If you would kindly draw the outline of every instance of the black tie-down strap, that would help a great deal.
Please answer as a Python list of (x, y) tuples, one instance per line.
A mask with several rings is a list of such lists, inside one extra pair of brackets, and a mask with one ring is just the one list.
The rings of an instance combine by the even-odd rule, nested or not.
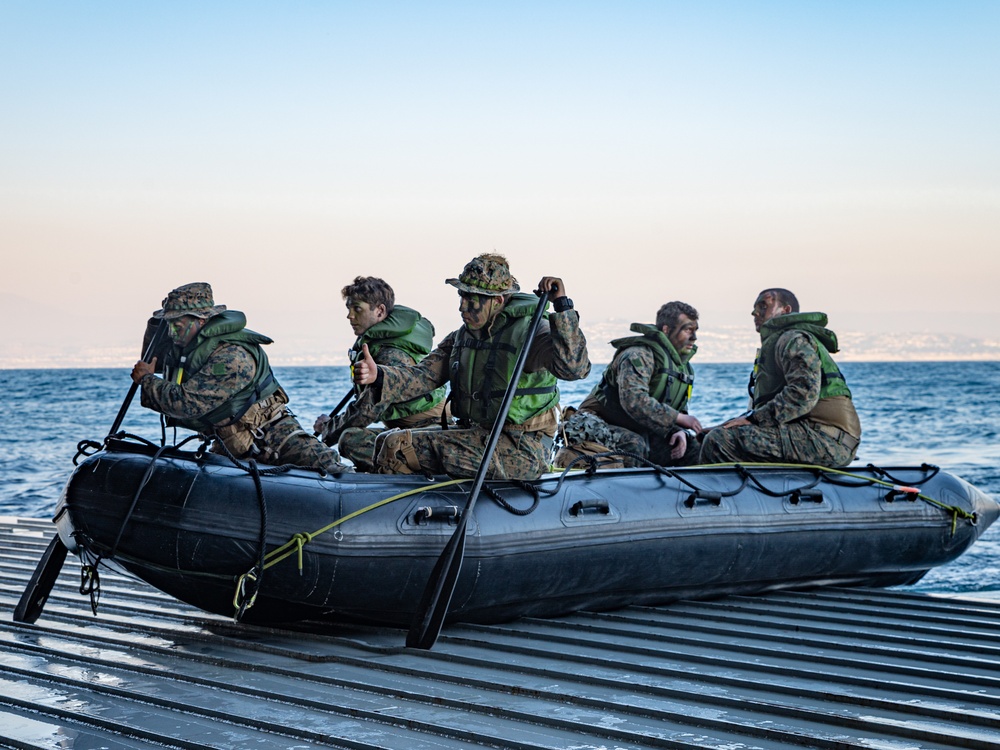
[(540, 499), (539, 489), (529, 482), (514, 480), (510, 480), (510, 483), (532, 495), (533, 501), (531, 506), (525, 509), (520, 509), (513, 506), (494, 489), (490, 487), (484, 486), (482, 491), (506, 511), (518, 516), (526, 516), (533, 512), (538, 506)]

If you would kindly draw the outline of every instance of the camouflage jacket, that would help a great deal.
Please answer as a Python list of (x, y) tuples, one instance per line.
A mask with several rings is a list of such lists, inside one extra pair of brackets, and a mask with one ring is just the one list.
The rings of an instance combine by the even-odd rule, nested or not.
[[(336, 438), (345, 429), (353, 427), (364, 427), (370, 424), (380, 421), (382, 415), (394, 401), (386, 400), (375, 403), (372, 398), (373, 394), (363, 390), (350, 404), (345, 411), (335, 417), (328, 425), (329, 429), (324, 429), (324, 437)], [(382, 346), (373, 357), (380, 370), (383, 366), (400, 367), (408, 367), (414, 365), (414, 359), (408, 354), (399, 348), (390, 346)]]
[(257, 368), (252, 355), (242, 346), (230, 344), (217, 347), (202, 367), (181, 384), (172, 383), (149, 373), (140, 380), (142, 405), (176, 419), (197, 419), (209, 413), (224, 403), (251, 382)]
[(776, 361), (785, 378), (785, 386), (772, 400), (754, 409), (755, 422), (763, 426), (777, 426), (805, 417), (815, 408), (820, 398), (822, 366), (816, 343), (806, 332), (790, 330), (780, 335), (775, 348)]
[[(574, 309), (559, 313), (550, 313), (547, 320), (541, 321), (525, 364), (525, 372), (537, 372), (547, 370), (559, 379), (570, 381), (586, 378), (591, 368), (584, 335), (579, 326), (579, 315)], [(404, 401), (450, 382), (449, 362), (459, 330), (447, 335), (427, 357), (416, 365), (405, 367), (379, 367), (379, 381), (365, 390), (375, 390), (372, 397), (375, 402)]]
[[(617, 377), (618, 397), (625, 412), (649, 433), (664, 436), (673, 432), (680, 412), (669, 405), (655, 400), (650, 393), (650, 384), (656, 369), (654, 353), (647, 346), (632, 346), (617, 353), (609, 367), (614, 368)], [(603, 418), (601, 403), (590, 394), (580, 405), (580, 411), (592, 412)]]

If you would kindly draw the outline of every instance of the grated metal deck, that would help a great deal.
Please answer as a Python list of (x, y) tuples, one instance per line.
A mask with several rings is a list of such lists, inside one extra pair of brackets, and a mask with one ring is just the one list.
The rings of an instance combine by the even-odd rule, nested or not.
[(753, 748), (1000, 748), (1000, 602), (909, 594), (903, 591), (835, 589), (583, 613), (552, 620), (526, 619), (500, 626), (448, 626), (431, 652), (405, 649), (403, 630), (312, 625), (283, 629), (244, 626), (188, 607), (140, 583), (105, 572), (99, 616), (92, 616), (88, 599), (78, 593), (79, 564), (71, 555), (41, 618), (35, 625), (14, 624), (11, 613), (54, 529), (48, 521), (0, 517), (0, 748), (130, 748), (332, 748), (418, 750), (489, 747), (510, 749)]

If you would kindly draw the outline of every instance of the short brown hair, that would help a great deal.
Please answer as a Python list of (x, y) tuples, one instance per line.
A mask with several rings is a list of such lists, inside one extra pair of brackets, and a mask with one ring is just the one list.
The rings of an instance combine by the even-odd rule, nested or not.
[(345, 300), (349, 298), (355, 298), (367, 302), (372, 309), (380, 304), (385, 306), (387, 316), (394, 308), (395, 300), (393, 288), (382, 279), (377, 277), (367, 277), (357, 276), (351, 284), (344, 287), (341, 291), (342, 296)]
[(685, 315), (693, 321), (698, 319), (698, 313), (696, 309), (686, 303), (678, 301), (671, 301), (661, 306), (656, 315), (656, 327), (661, 329), (664, 325), (671, 329), (676, 326), (680, 315)]
[(799, 303), (795, 295), (789, 290), (782, 288), (771, 288), (761, 291), (758, 297), (767, 294), (774, 295), (781, 306), (789, 306), (793, 314), (799, 312)]

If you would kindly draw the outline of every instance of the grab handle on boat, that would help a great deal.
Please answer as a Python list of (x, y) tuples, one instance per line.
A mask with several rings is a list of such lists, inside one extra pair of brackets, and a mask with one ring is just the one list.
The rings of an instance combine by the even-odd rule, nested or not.
[(789, 502), (793, 505), (798, 505), (801, 501), (812, 502), (819, 504), (823, 502), (823, 494), (821, 489), (803, 489), (801, 490), (796, 490), (790, 495)]
[(610, 513), (610, 507), (607, 499), (597, 498), (592, 499), (578, 501), (571, 506), (569, 510), (570, 515), (574, 516), (578, 516), (583, 512), (587, 510), (595, 510), (601, 514), (606, 515)]
[(893, 502), (897, 499), (905, 499), (911, 502), (916, 500), (920, 492), (919, 488), (899, 485), (894, 485), (890, 491), (885, 495), (885, 502)]
[(717, 506), (721, 505), (722, 496), (721, 492), (710, 491), (701, 489), (694, 490), (683, 503), (688, 508), (693, 508), (699, 500), (703, 500), (712, 505)]
[(457, 506), (450, 505), (442, 507), (436, 509), (430, 506), (421, 506), (416, 509), (414, 515), (414, 524), (421, 525), (432, 519), (445, 521), (453, 524), (457, 522), (459, 511)]

